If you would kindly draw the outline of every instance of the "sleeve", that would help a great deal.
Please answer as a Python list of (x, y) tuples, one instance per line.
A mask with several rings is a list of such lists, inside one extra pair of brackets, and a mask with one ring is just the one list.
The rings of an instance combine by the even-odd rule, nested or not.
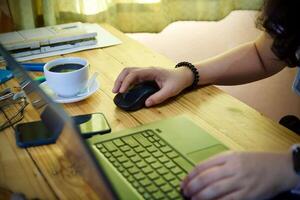
[(291, 190), (292, 195), (293, 194), (300, 195), (300, 182), (299, 182), (296, 187)]

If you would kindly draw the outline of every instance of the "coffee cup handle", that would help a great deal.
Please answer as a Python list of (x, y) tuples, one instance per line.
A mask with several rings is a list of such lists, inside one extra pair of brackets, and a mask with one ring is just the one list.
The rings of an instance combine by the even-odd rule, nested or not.
[(88, 94), (91, 87), (94, 83), (96, 79), (99, 74), (98, 72), (94, 72), (90, 79), (89, 79), (85, 88), (81, 91), (79, 93), (77, 96), (83, 96), (87, 94), (87, 92)]

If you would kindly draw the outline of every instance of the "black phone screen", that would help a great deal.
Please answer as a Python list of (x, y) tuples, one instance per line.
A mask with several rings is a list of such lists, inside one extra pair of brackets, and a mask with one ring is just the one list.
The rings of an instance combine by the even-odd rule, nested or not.
[(42, 121), (35, 121), (33, 122), (23, 123), (16, 126), (17, 132), (21, 133), (19, 135), (19, 137), (20, 141), (25, 142), (30, 142), (36, 140), (43, 140), (51, 138), (53, 134), (48, 130), (46, 128), (43, 123), (40, 122)]
[(85, 136), (85, 137), (89, 137), (95, 134), (102, 134), (107, 133), (111, 131), (111, 129), (105, 117), (102, 113), (92, 113), (94, 114), (90, 114), (75, 116), (73, 118), (76, 124), (79, 128), (81, 132), (81, 134)]

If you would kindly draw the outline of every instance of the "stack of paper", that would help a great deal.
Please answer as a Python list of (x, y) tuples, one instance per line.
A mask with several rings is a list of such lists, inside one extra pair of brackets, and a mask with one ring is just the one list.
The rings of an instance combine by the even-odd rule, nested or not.
[(76, 22), (76, 23), (63, 24), (59, 25), (40, 28), (0, 34), (0, 41), (10, 52), (10, 53), (20, 61), (30, 60), (32, 59), (64, 54), (83, 50), (88, 49), (104, 47), (119, 44), (121, 43), (121, 41), (102, 28), (96, 24), (92, 24)]

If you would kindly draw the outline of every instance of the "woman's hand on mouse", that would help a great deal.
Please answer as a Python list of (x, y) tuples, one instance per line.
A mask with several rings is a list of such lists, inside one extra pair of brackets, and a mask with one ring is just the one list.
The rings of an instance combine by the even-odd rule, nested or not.
[(193, 80), (193, 74), (190, 69), (184, 67), (173, 69), (166, 69), (157, 67), (139, 68), (131, 67), (133, 68), (125, 68), (119, 75), (115, 82), (114, 87), (112, 91), (115, 93), (123, 93), (127, 91), (130, 86), (141, 82), (153, 80), (157, 83), (160, 88), (160, 90), (152, 95), (147, 99), (145, 103), (147, 107), (155, 105), (160, 103), (171, 97), (176, 95), (180, 93), (184, 89), (192, 84)]
[(181, 187), (184, 195), (194, 200), (220, 200), (239, 199), (248, 200), (267, 199), (281, 192), (289, 190), (294, 187), (298, 183), (300, 179), (293, 170), (292, 157), (290, 153), (265, 153), (243, 152), (228, 152), (214, 157), (198, 165), (182, 182)]

